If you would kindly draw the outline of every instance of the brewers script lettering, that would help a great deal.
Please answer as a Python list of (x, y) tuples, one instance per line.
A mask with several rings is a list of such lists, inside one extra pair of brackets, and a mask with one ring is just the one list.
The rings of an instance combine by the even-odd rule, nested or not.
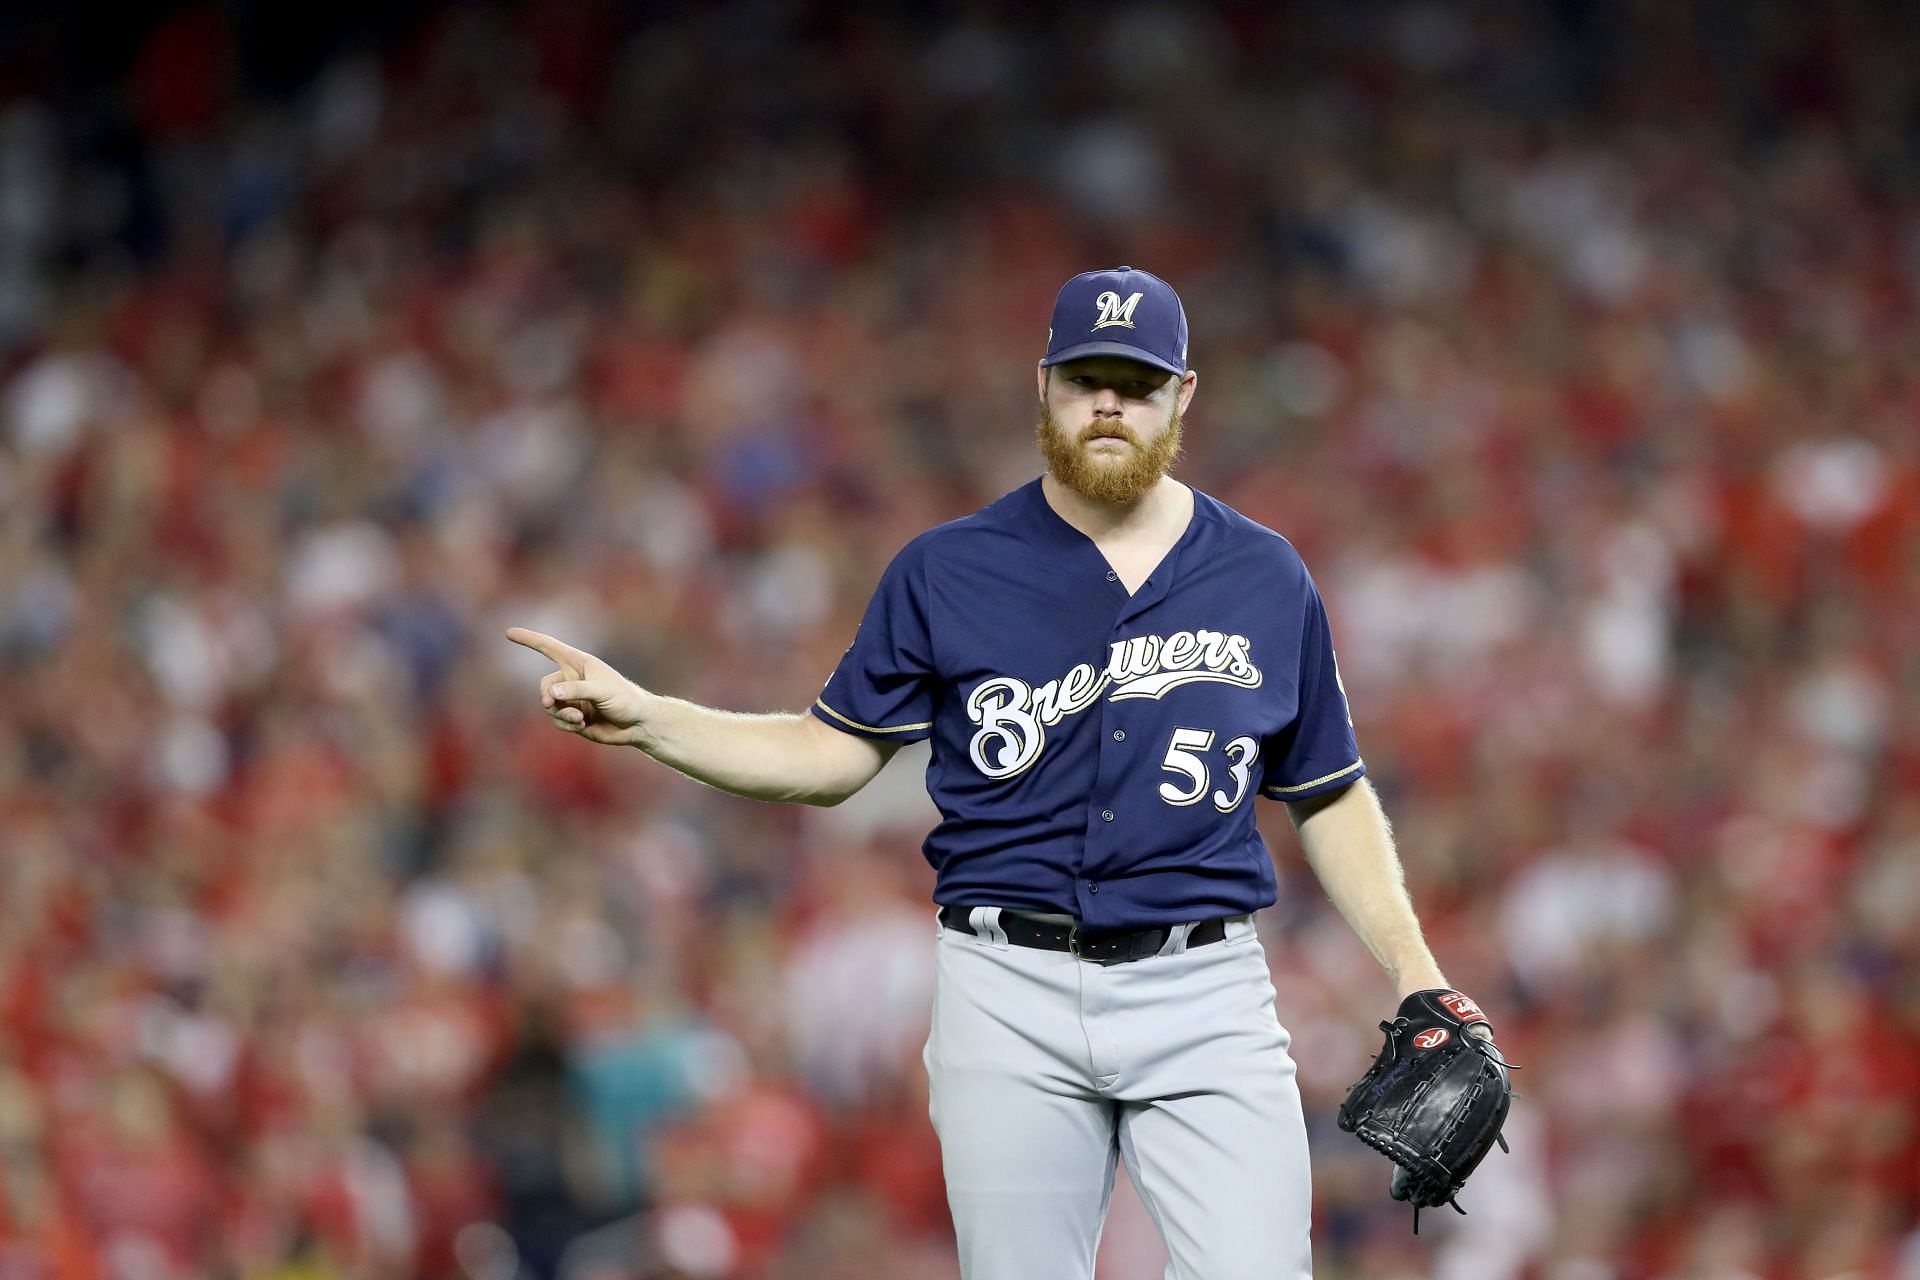
[(1034, 764), (1045, 744), (1045, 729), (1096, 703), (1104, 693), (1109, 699), (1159, 698), (1178, 686), (1200, 681), (1224, 683), (1250, 689), (1259, 687), (1263, 675), (1250, 659), (1250, 643), (1245, 636), (1202, 630), (1136, 637), (1112, 644), (1104, 670), (1083, 662), (1037, 688), (1013, 676), (993, 676), (974, 687), (967, 700), (968, 718), (981, 728), (971, 737), (970, 756), (982, 773), (991, 778), (1012, 777)]

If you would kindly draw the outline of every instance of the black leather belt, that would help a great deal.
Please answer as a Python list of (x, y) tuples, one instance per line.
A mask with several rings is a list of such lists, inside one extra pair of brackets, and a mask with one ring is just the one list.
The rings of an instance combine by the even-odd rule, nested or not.
[[(1048, 922), (1003, 910), (997, 923), (1011, 945), (1069, 952), (1081, 959), (1104, 965), (1123, 963), (1157, 955), (1173, 931), (1168, 927), (1152, 927), (1130, 930), (1085, 930), (1076, 925)], [(1227, 921), (1244, 917), (1206, 919), (1194, 926), (1187, 939), (1188, 949), (1224, 940)], [(973, 933), (970, 919), (972, 908), (943, 905), (938, 914), (942, 926)]]

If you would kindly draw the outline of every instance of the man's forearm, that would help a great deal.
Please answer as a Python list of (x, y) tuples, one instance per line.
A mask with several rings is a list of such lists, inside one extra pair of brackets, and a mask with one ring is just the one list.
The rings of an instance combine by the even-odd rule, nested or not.
[(643, 720), (633, 731), (633, 746), (700, 783), (755, 800), (835, 805), (860, 788), (890, 758), (891, 750), (822, 726), (808, 713), (745, 714), (719, 710), (648, 692)]
[(1401, 866), (1393, 844), (1390, 826), (1369, 783), (1364, 778), (1331, 799), (1304, 802), (1291, 807), (1305, 855), (1324, 889), (1349, 926), (1394, 982), (1399, 994), (1448, 985), (1425, 941), (1404, 884)]

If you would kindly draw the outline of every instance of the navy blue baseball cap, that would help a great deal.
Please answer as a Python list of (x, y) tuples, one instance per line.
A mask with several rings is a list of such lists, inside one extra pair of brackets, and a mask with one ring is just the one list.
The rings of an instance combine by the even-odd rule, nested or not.
[(1055, 303), (1043, 367), (1085, 357), (1106, 355), (1136, 360), (1181, 376), (1187, 372), (1188, 325), (1182, 304), (1172, 287), (1152, 273), (1127, 266), (1078, 274), (1061, 287)]

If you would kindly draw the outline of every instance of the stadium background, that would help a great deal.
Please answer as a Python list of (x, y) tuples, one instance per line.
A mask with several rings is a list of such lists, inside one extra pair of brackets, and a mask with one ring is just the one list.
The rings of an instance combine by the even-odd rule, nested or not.
[[(169, 10), (10, 4), (0, 24), (0, 1275), (8, 1280), (401, 1277), (942, 1277), (955, 1275), (918, 1054), (930, 979), (924, 798), (905, 760), (842, 810), (755, 807), (553, 732), (536, 709), (538, 661), (499, 638), (509, 620), (568, 636), (661, 690), (744, 710), (810, 702), (895, 548), (1033, 473), (1031, 378), (1053, 289), (1072, 271), (1123, 260), (1164, 273), (1188, 300), (1202, 385), (1180, 474), (1292, 537), (1326, 590), (1369, 769), (1396, 820), (1415, 897), (1449, 975), (1493, 1010), (1527, 1096), (1457, 1218), (1412, 1238), (1378, 1160), (1330, 1123), (1392, 995), (1306, 874), (1279, 808), (1266, 812), (1283, 898), (1263, 920), (1313, 1127), (1319, 1275), (1568, 1280), (1823, 1280), (1920, 1276), (1920, 347), (1920, 62), (1901, 6), (1856, 3), (1097, 5), (262, 5), (236, 0)], [(1106, 1237), (1101, 1280), (1158, 1276), (1158, 1244), (1127, 1200)]]

